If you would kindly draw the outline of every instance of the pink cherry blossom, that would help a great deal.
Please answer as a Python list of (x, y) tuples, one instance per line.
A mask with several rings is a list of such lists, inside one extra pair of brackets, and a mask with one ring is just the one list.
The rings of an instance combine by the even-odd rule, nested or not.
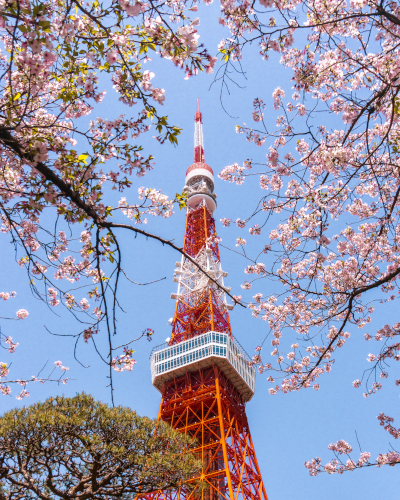
[(18, 310), (16, 314), (19, 320), (20, 319), (24, 319), (29, 315), (28, 311), (25, 310), (25, 309), (22, 309)]
[(118, 59), (118, 53), (116, 50), (112, 50), (107, 53), (107, 60), (110, 65), (116, 63)]

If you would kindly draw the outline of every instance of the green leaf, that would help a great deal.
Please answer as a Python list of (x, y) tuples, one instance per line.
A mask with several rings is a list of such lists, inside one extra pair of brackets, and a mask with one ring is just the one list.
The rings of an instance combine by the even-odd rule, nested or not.
[(177, 139), (175, 135), (170, 134), (169, 137), (169, 139), (172, 144), (176, 144), (178, 143)]
[(42, 9), (42, 5), (41, 3), (38, 5), (34, 6), (33, 11), (33, 17), (36, 17)]

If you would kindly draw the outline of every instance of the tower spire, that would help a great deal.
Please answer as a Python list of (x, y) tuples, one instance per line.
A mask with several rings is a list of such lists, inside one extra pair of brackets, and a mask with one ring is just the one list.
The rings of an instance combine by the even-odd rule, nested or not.
[(194, 159), (195, 163), (204, 163), (204, 145), (202, 125), (202, 114), (199, 109), (199, 100), (197, 97), (197, 110), (195, 114), (195, 123), (194, 146)]
[(195, 114), (194, 152), (194, 163), (190, 166), (186, 172), (186, 180), (184, 190), (188, 197), (188, 207), (195, 208), (200, 202), (204, 201), (212, 215), (216, 208), (216, 195), (214, 192), (214, 177), (212, 168), (204, 162), (204, 148), (202, 124), (202, 114), (199, 107), (199, 99), (197, 99), (197, 110)]

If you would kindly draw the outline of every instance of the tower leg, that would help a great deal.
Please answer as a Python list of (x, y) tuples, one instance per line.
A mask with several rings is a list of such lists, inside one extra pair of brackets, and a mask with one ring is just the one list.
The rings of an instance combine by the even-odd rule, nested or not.
[(253, 445), (245, 412), (245, 407), (240, 395), (229, 380), (217, 366), (210, 366), (186, 374), (165, 384), (162, 401), (158, 418), (169, 424), (175, 429), (195, 439), (196, 443), (192, 451), (202, 460), (202, 470), (200, 474), (188, 482), (188, 486), (184, 486), (174, 491), (166, 492), (160, 491), (143, 497), (148, 500), (268, 500), (262, 480)]

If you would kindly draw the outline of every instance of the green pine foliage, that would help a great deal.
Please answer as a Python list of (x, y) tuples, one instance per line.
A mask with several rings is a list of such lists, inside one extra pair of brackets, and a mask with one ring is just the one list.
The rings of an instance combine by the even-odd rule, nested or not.
[(59, 499), (87, 500), (133, 499), (139, 494), (161, 489), (175, 488), (197, 475), (202, 465), (187, 449), (193, 444), (191, 440), (162, 423), (156, 426), (156, 421), (138, 415), (132, 410), (123, 406), (113, 407), (96, 400), (83, 392), (72, 398), (54, 397), (40, 403), (7, 412), (0, 419), (0, 500), (55, 500)]

